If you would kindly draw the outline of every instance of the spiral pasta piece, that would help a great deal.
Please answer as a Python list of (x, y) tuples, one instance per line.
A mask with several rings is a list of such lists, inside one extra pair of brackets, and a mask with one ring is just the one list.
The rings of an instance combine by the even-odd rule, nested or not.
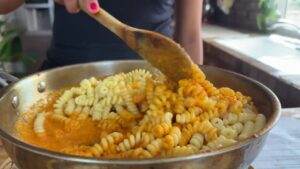
[(238, 132), (230, 127), (227, 127), (222, 129), (220, 134), (225, 137), (229, 139), (234, 139), (238, 136)]
[(229, 113), (226, 117), (225, 115), (224, 121), (223, 119), (225, 125), (231, 125), (237, 123), (239, 119), (239, 116), (238, 115), (233, 113)]
[(213, 118), (211, 121), (212, 125), (219, 130), (221, 130), (225, 128), (225, 126), (223, 120), (219, 118)]
[(204, 135), (206, 140), (209, 141), (213, 140), (217, 138), (217, 128), (215, 128), (208, 120), (204, 120), (206, 121), (200, 122), (197, 121), (194, 125), (194, 127), (193, 125), (195, 131), (200, 133)]
[(203, 121), (208, 120), (219, 117), (221, 115), (216, 111), (212, 110), (210, 111), (204, 112), (200, 114), (197, 118), (200, 120), (198, 121)]
[(74, 94), (72, 95), (84, 95), (86, 92), (87, 91), (80, 87), (73, 87), (69, 90)]
[(66, 115), (70, 115), (75, 112), (76, 106), (75, 100), (74, 99), (70, 99), (66, 104), (65, 109), (64, 111)]
[(117, 149), (120, 151), (127, 151), (133, 148), (138, 144), (140, 143), (142, 139), (142, 135), (141, 132), (139, 132), (134, 135), (130, 135), (127, 139), (123, 140), (124, 141), (120, 143)]
[(146, 115), (144, 115), (143, 119), (140, 121), (139, 122), (140, 127), (139, 125), (140, 130), (143, 130), (147, 132), (153, 132), (153, 129), (156, 127), (154, 126), (161, 125), (162, 123), (166, 123), (171, 124), (170, 121), (172, 121), (170, 114), (166, 113), (163, 113), (163, 111), (155, 111), (149, 110)]
[(231, 102), (235, 102), (237, 99), (235, 92), (235, 91), (227, 87), (223, 87), (218, 89), (221, 96)]
[(56, 102), (53, 107), (54, 107), (54, 112), (57, 116), (58, 115), (64, 116), (64, 111), (63, 109), (66, 103), (71, 99), (72, 99), (74, 93), (72, 91), (68, 90), (66, 90), (62, 95)]
[(142, 148), (138, 148), (133, 151), (133, 155), (134, 157), (143, 158), (151, 158), (152, 156), (150, 152), (146, 150), (145, 150)]
[(234, 102), (234, 103), (229, 106), (229, 111), (234, 113), (237, 114), (241, 113), (242, 109), (243, 111), (243, 106), (242, 102), (237, 100), (237, 101)]
[(188, 144), (190, 145), (182, 146), (177, 146), (173, 149), (172, 149), (167, 152), (167, 156), (184, 156), (194, 154), (198, 152), (198, 150), (195, 146)]
[(146, 146), (146, 148), (150, 153), (153, 157), (154, 156), (156, 155), (160, 152), (160, 148), (161, 149), (163, 145), (163, 141), (162, 140), (158, 138), (159, 139), (156, 139), (152, 141), (151, 142), (151, 143)]
[(205, 111), (209, 111), (213, 110), (216, 106), (218, 102), (214, 99), (213, 98), (205, 97), (203, 99), (199, 100), (199, 106)]
[(216, 106), (217, 109), (220, 115), (221, 114), (222, 116), (222, 114), (226, 114), (228, 112), (229, 106), (229, 102), (226, 100), (218, 100), (215, 106)]
[(186, 111), (185, 113), (181, 114), (177, 114), (176, 117), (176, 122), (180, 124), (183, 124), (193, 122), (197, 120), (196, 115), (196, 114), (192, 112)]
[(123, 134), (118, 132), (114, 132), (101, 139), (100, 143), (99, 144), (95, 144), (91, 149), (92, 152), (94, 156), (99, 157), (113, 145), (118, 143), (119, 142), (123, 139)]
[(239, 135), (242, 131), (244, 127), (244, 125), (242, 123), (238, 122), (236, 123), (230, 127), (234, 130), (236, 130), (236, 131)]
[[(78, 113), (77, 112), (79, 113), (82, 112), (84, 107), (82, 106), (76, 106), (74, 110), (74, 112)], [(89, 113), (90, 113), (90, 112), (89, 111)]]
[(91, 77), (89, 80), (90, 84), (94, 87), (98, 85), (101, 81), (97, 80), (95, 77)]
[(172, 123), (173, 114), (169, 112), (166, 112), (164, 115), (164, 117), (163, 122), (164, 122), (171, 125)]
[(149, 144), (154, 139), (153, 136), (147, 133), (143, 132), (144, 133), (138, 132), (137, 133), (133, 135), (133, 134), (128, 137), (128, 138), (124, 140), (119, 144), (117, 148), (118, 150), (123, 152), (128, 151), (136, 147), (136, 146), (140, 146), (143, 147)]
[(43, 113), (38, 113), (36, 116), (34, 123), (34, 132), (37, 134), (41, 134), (45, 133), (46, 130), (45, 129), (44, 125), (46, 117), (45, 113), (41, 112)]
[(172, 96), (171, 95), (170, 91), (166, 90), (166, 86), (162, 85), (160, 85), (156, 87), (154, 92), (154, 96), (151, 103), (149, 105), (149, 109), (153, 111), (160, 111), (169, 110), (171, 107), (171, 105), (168, 99)]
[(186, 112), (186, 109), (183, 102), (179, 100), (175, 102), (177, 103), (174, 104), (174, 108), (173, 109), (176, 114), (180, 114)]
[(94, 106), (92, 109), (92, 118), (95, 120), (107, 119), (110, 113), (110, 110), (112, 106), (108, 99), (103, 99), (95, 105)]
[(181, 138), (181, 130), (177, 127), (172, 127), (172, 128), (169, 134), (166, 136), (165, 137), (163, 141), (164, 143), (164, 148), (166, 149), (170, 149), (178, 145)]
[(214, 86), (212, 83), (207, 80), (205, 80), (201, 82), (202, 87), (203, 87), (209, 96), (212, 96), (218, 94), (218, 92), (219, 92), (217, 88), (215, 87)]
[(130, 94), (128, 93), (130, 92), (124, 91), (123, 93), (123, 97), (125, 101), (125, 103), (129, 111), (134, 114), (139, 114), (139, 111), (137, 107), (134, 103)]
[(94, 97), (89, 97), (86, 95), (81, 95), (75, 98), (75, 103), (80, 106), (89, 106), (93, 105), (94, 101)]
[(241, 113), (240, 115), (239, 113), (238, 121), (244, 123), (245, 123), (249, 121), (255, 121), (256, 117), (256, 114), (252, 113)]
[(192, 124), (188, 124), (184, 126), (182, 130), (182, 136), (179, 142), (179, 146), (182, 146), (187, 145), (192, 136), (195, 132), (194, 126)]
[(254, 128), (253, 132), (255, 133), (259, 131), (264, 128), (264, 127), (266, 124), (266, 117), (262, 114), (258, 114), (255, 120)]
[(82, 106), (91, 106), (95, 101), (94, 87), (92, 84), (96, 83), (96, 81), (99, 82), (94, 78), (89, 79), (91, 80), (85, 79), (80, 82), (80, 87), (74, 87), (68, 90), (64, 91), (64, 92), (58, 99), (54, 105), (54, 114), (62, 116), (66, 115), (70, 115), (75, 112), (80, 114), (81, 110), (80, 112)]
[(188, 106), (192, 106), (196, 104), (198, 102), (192, 98), (198, 97), (198, 99), (207, 96), (207, 94), (205, 90), (201, 85), (202, 84), (197, 83), (195, 80), (191, 79), (184, 79), (186, 80), (181, 80), (179, 81), (179, 85), (178, 94), (183, 97), (187, 97), (187, 99), (186, 101), (189, 102), (188, 100), (191, 99), (190, 101), (194, 104), (185, 104)]
[(208, 143), (207, 145), (212, 149), (217, 149), (227, 147), (232, 145), (236, 143), (237, 141), (233, 139), (229, 139), (221, 135), (222, 136), (220, 136), (216, 139), (215, 140)]
[(194, 146), (199, 150), (201, 149), (204, 143), (204, 139), (203, 135), (199, 133), (195, 133), (192, 137), (190, 141), (190, 144)]
[(195, 114), (197, 116), (203, 112), (201, 108), (192, 106), (193, 107), (189, 107), (188, 110), (189, 112)]
[(169, 123), (164, 123), (160, 124), (154, 127), (153, 132), (153, 133), (156, 138), (160, 138), (168, 134), (170, 131), (172, 127), (173, 126)]
[(254, 124), (252, 121), (247, 121), (245, 124), (243, 129), (240, 135), (239, 134), (239, 139), (244, 140), (242, 139), (246, 139), (248, 138), (253, 134), (255, 125)]
[[(88, 106), (83, 107), (83, 108), (80, 106), (79, 106), (77, 107), (76, 106), (75, 113), (76, 112), (81, 112), (79, 115), (79, 119), (81, 119), (82, 120), (87, 118), (90, 114), (90, 112), (91, 108)], [(77, 108), (78, 108), (78, 110), (76, 110)]]
[(145, 86), (146, 82), (146, 79), (150, 79), (152, 78), (152, 74), (148, 71), (143, 69), (136, 69), (126, 74), (126, 81), (130, 83), (131, 82), (140, 82), (144, 84)]

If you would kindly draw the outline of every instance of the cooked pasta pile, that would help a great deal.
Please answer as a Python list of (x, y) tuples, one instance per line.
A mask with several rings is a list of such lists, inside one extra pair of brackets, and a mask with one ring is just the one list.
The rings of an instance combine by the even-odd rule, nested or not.
[(207, 151), (214, 150), (232, 145), (241, 140), (248, 138), (263, 128), (266, 122), (265, 116), (258, 113), (250, 98), (227, 87), (217, 88), (207, 80), (203, 72), (194, 66), (193, 78), (180, 80), (175, 89), (146, 70), (135, 70), (126, 74), (122, 73), (102, 79), (91, 78), (82, 80), (79, 86), (65, 90), (53, 101), (46, 104), (48, 108), (40, 109), (32, 119), (30, 123), (20, 123), (17, 128), (20, 137), (32, 144), (48, 149), (74, 155), (101, 158), (145, 158), (187, 155)]

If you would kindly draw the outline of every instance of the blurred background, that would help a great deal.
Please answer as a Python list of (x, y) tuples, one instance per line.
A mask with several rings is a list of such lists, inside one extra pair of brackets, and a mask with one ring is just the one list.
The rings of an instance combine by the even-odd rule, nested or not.
[[(203, 32), (202, 30), (204, 45), (204, 64), (216, 66), (234, 71), (255, 79), (270, 87), (279, 97), (284, 107), (300, 107), (300, 0), (204, 0), (203, 11)], [(0, 16), (0, 63), (1, 69), (20, 77), (36, 72), (44, 59), (51, 40), (52, 34), (51, 29), (54, 17), (54, 5), (52, 0), (27, 0), (25, 5), (24, 5), (16, 11), (4, 16)]]

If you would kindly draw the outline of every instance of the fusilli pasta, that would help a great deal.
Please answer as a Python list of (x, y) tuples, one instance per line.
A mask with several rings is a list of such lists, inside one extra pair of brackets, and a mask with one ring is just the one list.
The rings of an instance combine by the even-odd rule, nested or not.
[(122, 140), (123, 136), (123, 134), (122, 133), (114, 132), (101, 139), (100, 143), (99, 144), (95, 144), (92, 148), (93, 155), (96, 155), (94, 156), (99, 157), (106, 151), (110, 148), (112, 148), (112, 145), (116, 144)]
[[(37, 113), (31, 128), (41, 139), (44, 135), (51, 139), (53, 135), (57, 138), (67, 138), (64, 143), (55, 139), (50, 141), (66, 145), (56, 149), (64, 153), (91, 157), (124, 158), (150, 158), (160, 156), (176, 156), (194, 154), (229, 146), (240, 140), (246, 139), (262, 130), (267, 123), (266, 116), (258, 113), (250, 97), (227, 87), (218, 88), (208, 81), (202, 71), (194, 65), (191, 78), (181, 80), (174, 85), (161, 78), (155, 77), (148, 71), (139, 69), (126, 73), (121, 73), (101, 79), (91, 78), (82, 80), (79, 85), (62, 91), (53, 103), (42, 111), (47, 113)], [(45, 149), (49, 147), (41, 143)], [(84, 141), (77, 139), (81, 137)]]
[(36, 116), (34, 123), (34, 132), (37, 134), (41, 134), (45, 133), (45, 129), (44, 124), (46, 117), (45, 113), (41, 112), (43, 113), (38, 113)]

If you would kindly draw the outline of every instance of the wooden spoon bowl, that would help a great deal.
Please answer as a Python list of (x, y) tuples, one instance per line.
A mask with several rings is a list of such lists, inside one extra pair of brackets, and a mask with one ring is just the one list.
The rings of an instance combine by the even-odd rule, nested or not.
[(127, 25), (121, 22), (104, 10), (102, 8), (97, 14), (91, 14), (85, 7), (82, 0), (79, 0), (80, 5), (82, 10), (107, 28), (125, 42), (130, 48), (136, 52), (142, 57), (149, 62), (167, 76), (170, 80), (177, 81), (181, 79), (191, 77), (192, 71), (192, 67), (193, 63), (185, 50), (178, 44), (171, 39), (158, 33), (146, 30), (140, 29), (135, 28)]

